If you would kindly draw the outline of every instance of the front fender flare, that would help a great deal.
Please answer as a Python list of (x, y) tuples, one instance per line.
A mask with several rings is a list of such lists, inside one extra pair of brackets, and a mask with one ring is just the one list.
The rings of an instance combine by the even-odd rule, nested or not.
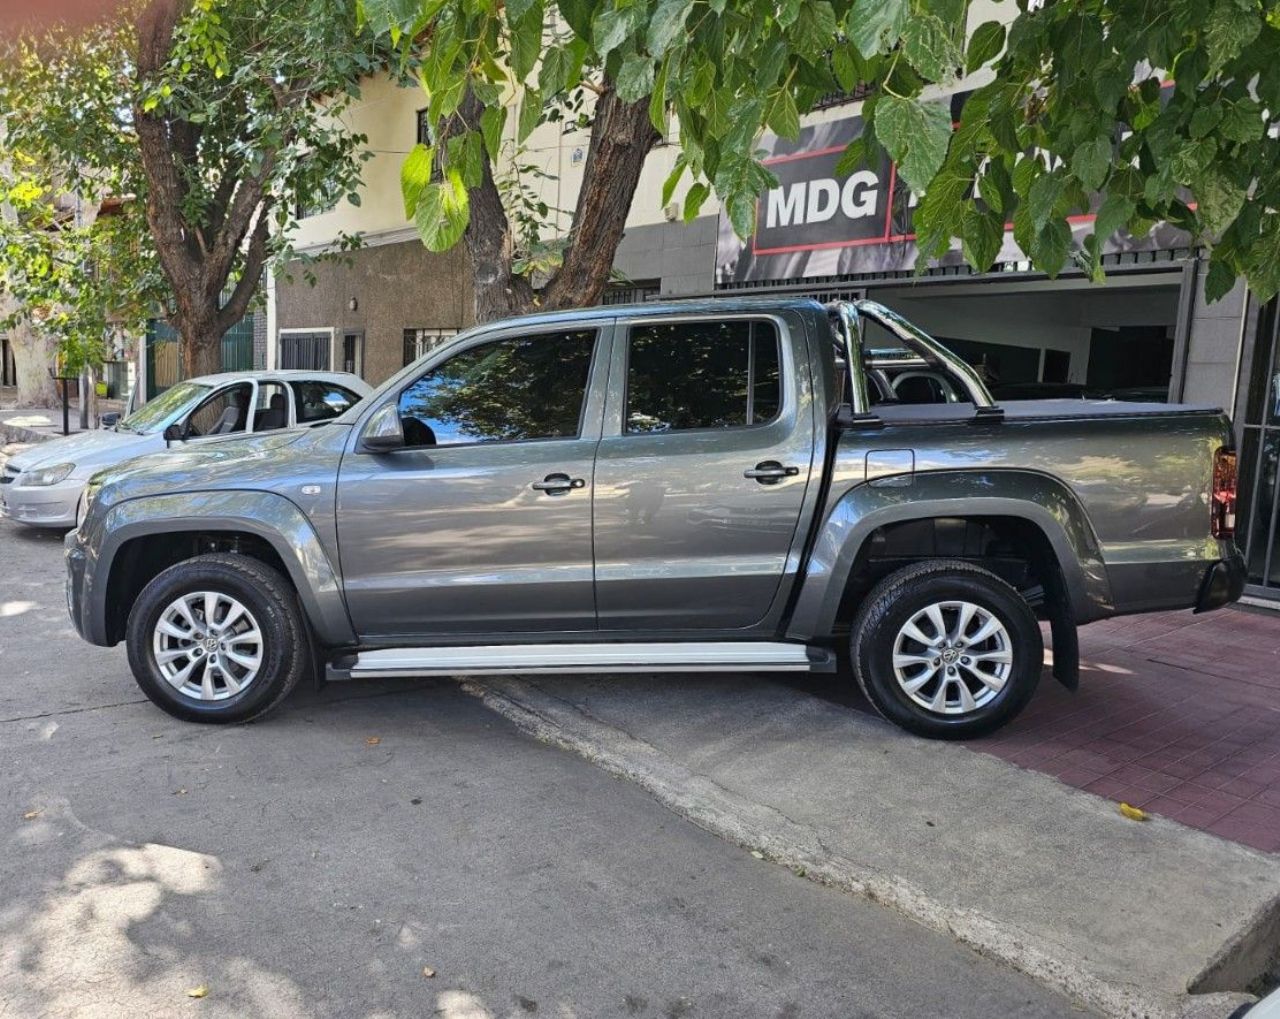
[(89, 535), (89, 546), (96, 549), (92, 571), (86, 578), (89, 632), (106, 640), (106, 600), (111, 569), (120, 548), (131, 539), (165, 533), (220, 531), (250, 533), (267, 541), (281, 558), (298, 593), (301, 605), (319, 642), (327, 646), (350, 645), (356, 638), (345, 604), (340, 574), (334, 567), (309, 519), (294, 503), (279, 494), (256, 491), (209, 491), (134, 497), (112, 505), (95, 523), (94, 534)]
[(1083, 623), (1112, 613), (1111, 593), (1097, 537), (1079, 500), (1061, 481), (1033, 471), (1001, 470), (997, 471), (940, 471), (913, 475), (905, 485), (901, 476), (855, 485), (839, 499), (823, 521), (806, 568), (787, 633), (788, 638), (800, 640), (823, 639), (834, 631), (837, 613), (859, 551), (873, 531), (888, 524), (939, 517), (1010, 517), (1023, 519), (1037, 526), (1046, 536), (1057, 558), (1076, 622)]

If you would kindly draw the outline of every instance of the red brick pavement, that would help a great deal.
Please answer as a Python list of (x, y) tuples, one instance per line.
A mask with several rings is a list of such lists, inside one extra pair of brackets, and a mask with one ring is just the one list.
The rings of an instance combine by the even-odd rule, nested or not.
[(1082, 670), (1080, 691), (1072, 695), (1046, 674), (1031, 705), (1017, 720), (993, 737), (969, 744), (971, 748), (1053, 776), (1068, 784), (1117, 801), (1121, 800), (1196, 828), (1270, 852), (1280, 852), (1280, 612), (1233, 608), (1198, 616), (1183, 612), (1107, 620), (1080, 629)]

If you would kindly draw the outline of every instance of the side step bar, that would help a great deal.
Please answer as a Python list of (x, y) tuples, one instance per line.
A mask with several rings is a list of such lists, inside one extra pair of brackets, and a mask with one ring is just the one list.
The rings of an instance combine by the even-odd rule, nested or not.
[(837, 666), (834, 653), (826, 649), (778, 642), (737, 642), (592, 643), (461, 646), (382, 649), (360, 652), (356, 657), (328, 667), (327, 678), (332, 680), (442, 675), (473, 675), (513, 673), (759, 671), (833, 672)]

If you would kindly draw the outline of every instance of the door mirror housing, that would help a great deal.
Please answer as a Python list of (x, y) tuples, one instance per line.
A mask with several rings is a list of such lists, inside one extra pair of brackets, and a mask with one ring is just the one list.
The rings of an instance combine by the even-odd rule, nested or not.
[(364, 449), (371, 452), (383, 452), (405, 447), (405, 438), (397, 404), (391, 401), (372, 414), (360, 440)]
[(183, 423), (174, 423), (166, 427), (164, 431), (163, 436), (167, 445), (175, 441), (184, 441), (187, 437), (186, 425)]

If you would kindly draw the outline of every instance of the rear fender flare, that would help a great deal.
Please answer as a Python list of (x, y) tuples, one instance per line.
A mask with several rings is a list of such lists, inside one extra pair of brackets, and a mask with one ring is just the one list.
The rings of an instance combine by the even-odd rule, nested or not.
[(1065, 484), (1047, 475), (1028, 471), (1003, 470), (999, 471), (945, 471), (915, 474), (905, 486), (900, 476), (854, 486), (839, 499), (823, 521), (806, 568), (787, 636), (799, 640), (822, 639), (834, 631), (837, 613), (859, 551), (873, 531), (888, 524), (940, 517), (1008, 517), (1025, 519), (1046, 535), (1057, 560), (1077, 624), (1112, 614), (1112, 599), (1099, 543), (1081, 503)]

